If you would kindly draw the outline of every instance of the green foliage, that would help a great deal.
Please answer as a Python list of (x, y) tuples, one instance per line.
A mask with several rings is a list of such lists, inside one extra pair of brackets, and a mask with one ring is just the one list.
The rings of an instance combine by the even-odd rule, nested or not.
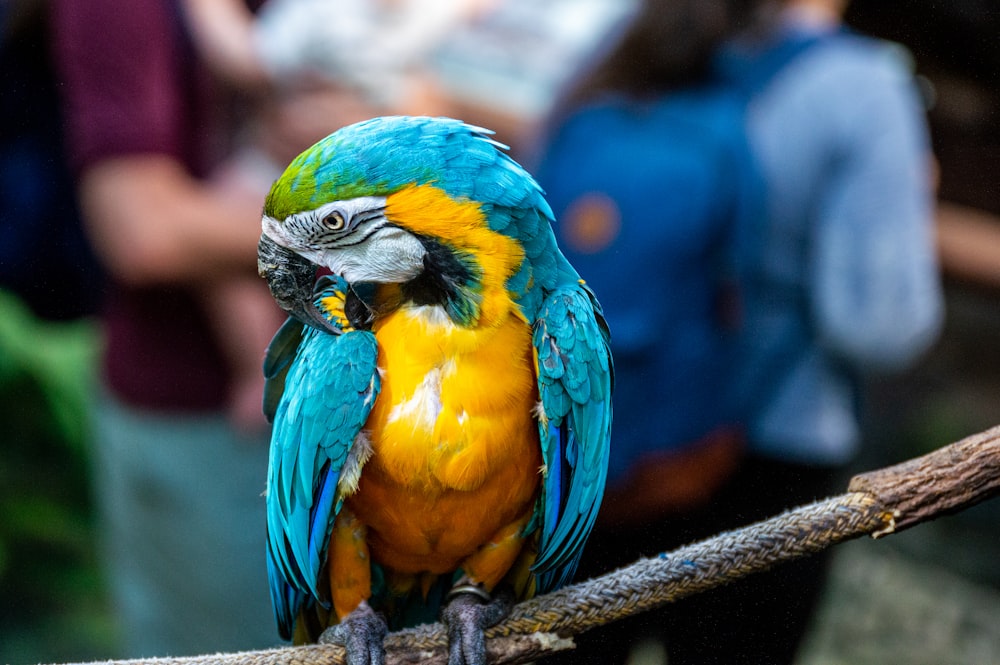
[[(15, 385), (34, 385), (40, 392), (41, 403), (32, 406), (30, 416), (44, 415), (43, 419), (33, 419), (30, 424), (41, 427), (40, 433), (60, 439), (81, 451), (86, 440), (86, 415), (89, 410), (88, 396), (92, 394), (99, 335), (93, 322), (55, 323), (43, 322), (34, 318), (15, 296), (0, 290), (0, 388), (5, 396), (12, 395), (11, 388)], [(2, 415), (26, 405), (16, 399), (14, 403), (4, 402)]]
[(93, 513), (90, 498), (87, 450), (89, 401), (95, 387), (95, 369), (100, 337), (94, 322), (52, 323), (36, 320), (14, 296), (0, 290), (0, 482), (0, 597), (0, 662), (13, 663), (81, 659), (108, 655), (111, 630), (104, 589), (97, 562)]

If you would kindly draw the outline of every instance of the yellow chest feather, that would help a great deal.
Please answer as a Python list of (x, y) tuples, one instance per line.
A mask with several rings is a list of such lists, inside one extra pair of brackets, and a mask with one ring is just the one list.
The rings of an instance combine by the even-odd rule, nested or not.
[(375, 332), (379, 343), (379, 367), (383, 374), (382, 390), (367, 423), (375, 455), (369, 463), (398, 484), (432, 493), (449, 490), (473, 491), (513, 457), (534, 457), (529, 450), (539, 448), (532, 410), (537, 397), (528, 324), (512, 315), (501, 325), (483, 330), (456, 327), (437, 306), (404, 307), (382, 322)]

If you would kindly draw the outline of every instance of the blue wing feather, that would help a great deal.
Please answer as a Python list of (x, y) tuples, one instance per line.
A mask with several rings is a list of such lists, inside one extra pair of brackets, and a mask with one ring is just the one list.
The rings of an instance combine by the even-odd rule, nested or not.
[(380, 386), (376, 365), (377, 349), (374, 336), (368, 332), (357, 331), (335, 336), (308, 327), (303, 331), (294, 359), (287, 366), (283, 392), (275, 410), (267, 488), (268, 563), (272, 600), (281, 635), (289, 640), (294, 619), (303, 606), (325, 599), (319, 584), (333, 522), (340, 505), (337, 482), (350, 450), (369, 413)]
[(303, 324), (295, 319), (289, 317), (275, 334), (265, 353), (265, 359), (262, 367), (265, 380), (263, 403), (263, 411), (269, 423), (273, 423), (278, 404), (284, 391), (286, 376), (299, 344), (301, 340)]
[(308, 601), (306, 595), (288, 583), (284, 574), (279, 572), (280, 568), (278, 562), (269, 554), (267, 558), (267, 570), (271, 599), (278, 625), (279, 634), (285, 639), (290, 639), (294, 628), (294, 620), (300, 607)]
[(591, 292), (580, 283), (558, 288), (544, 300), (534, 323), (533, 341), (538, 357), (540, 398), (545, 416), (539, 427), (547, 472), (540, 506), (543, 528), (534, 568), (540, 593), (566, 584), (575, 572), (583, 547), (596, 519), (605, 485), (611, 426), (611, 395), (613, 384), (608, 332), (599, 305)]
[(548, 443), (548, 449), (544, 455), (544, 459), (554, 461), (547, 469), (546, 487), (559, 488), (559, 491), (546, 491), (543, 512), (544, 519), (543, 528), (545, 533), (555, 533), (561, 513), (561, 505), (560, 498), (563, 494), (565, 489), (563, 485), (564, 466), (562, 462), (564, 445), (563, 436), (564, 431), (554, 425), (550, 424), (547, 440), (544, 436), (541, 441)]
[(322, 570), (329, 539), (325, 535), (340, 505), (336, 498), (337, 482), (338, 478), (331, 464), (327, 463), (321, 473), (321, 480), (310, 522), (309, 537), (309, 570)]

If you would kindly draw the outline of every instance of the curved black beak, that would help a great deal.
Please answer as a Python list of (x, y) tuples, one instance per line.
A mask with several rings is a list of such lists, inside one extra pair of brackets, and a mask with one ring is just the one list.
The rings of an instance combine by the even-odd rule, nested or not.
[(258, 274), (266, 280), (272, 294), (279, 306), (291, 316), (305, 324), (327, 332), (340, 333), (339, 329), (326, 319), (313, 303), (313, 294), (316, 276), (317, 266), (299, 255), (277, 244), (266, 235), (262, 233), (258, 246)]

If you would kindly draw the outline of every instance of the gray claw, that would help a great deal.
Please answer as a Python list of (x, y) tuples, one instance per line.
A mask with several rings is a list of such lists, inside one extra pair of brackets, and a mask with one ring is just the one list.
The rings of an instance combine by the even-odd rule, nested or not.
[(345, 648), (347, 665), (385, 665), (385, 652), (383, 642), (388, 629), (384, 619), (371, 608), (366, 601), (362, 601), (359, 606), (344, 618), (340, 623), (325, 630), (320, 636), (318, 641), (322, 644), (337, 644)]
[(448, 629), (449, 647), (449, 665), (486, 665), (486, 656), (485, 629), (497, 624), (508, 615), (513, 604), (513, 596), (506, 592), (499, 593), (491, 600), (485, 601), (480, 593), (453, 591), (448, 602), (442, 610), (442, 620)]

